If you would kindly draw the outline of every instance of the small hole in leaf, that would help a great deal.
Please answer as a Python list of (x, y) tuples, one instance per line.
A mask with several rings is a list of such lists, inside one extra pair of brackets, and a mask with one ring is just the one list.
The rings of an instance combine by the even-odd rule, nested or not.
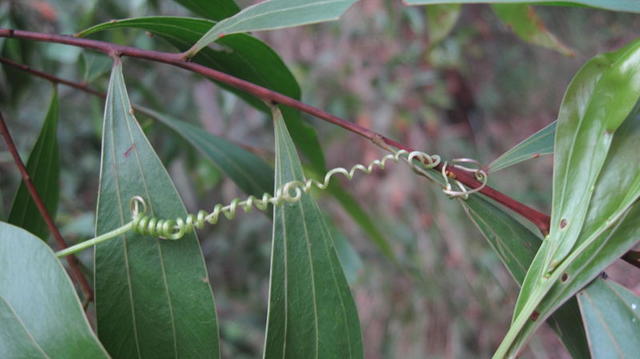
[(566, 219), (562, 219), (560, 223), (560, 227), (561, 229), (566, 227), (567, 223), (567, 220)]
[(538, 318), (540, 313), (536, 311), (534, 311), (531, 315), (531, 317), (530, 317), (532, 321), (536, 321)]

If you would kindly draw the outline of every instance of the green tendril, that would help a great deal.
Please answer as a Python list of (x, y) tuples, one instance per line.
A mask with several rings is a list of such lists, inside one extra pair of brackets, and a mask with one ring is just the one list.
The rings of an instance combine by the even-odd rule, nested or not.
[[(333, 169), (326, 173), (322, 181), (307, 179), (303, 181), (291, 181), (276, 189), (273, 195), (265, 192), (261, 198), (250, 196), (243, 200), (236, 198), (226, 205), (216, 204), (211, 212), (201, 210), (196, 213), (174, 219), (163, 219), (148, 215), (146, 201), (141, 196), (134, 196), (130, 201), (132, 221), (110, 232), (68, 248), (57, 253), (58, 257), (69, 255), (112, 238), (118, 237), (131, 230), (139, 234), (171, 240), (177, 240), (197, 229), (201, 229), (207, 224), (215, 225), (220, 219), (221, 215), (230, 220), (235, 218), (240, 207), (246, 214), (255, 208), (264, 212), (271, 205), (277, 206), (283, 203), (293, 203), (301, 200), (303, 194), (309, 193), (313, 188), (324, 190), (328, 187), (333, 177), (339, 174), (351, 181), (358, 171), (368, 175), (376, 169), (385, 169), (387, 163), (405, 161), (417, 172), (426, 175), (425, 169), (431, 169), (441, 164), (440, 156), (418, 151), (409, 152), (405, 150), (400, 150), (373, 161), (368, 165), (356, 164), (348, 170), (341, 167)], [(457, 159), (451, 161), (451, 165), (446, 162), (442, 163), (442, 173), (444, 181), (443, 192), (451, 197), (468, 198), (469, 194), (477, 192), (486, 186), (488, 178), (486, 172), (481, 169), (477, 161), (468, 159)], [(456, 191), (452, 187), (450, 174), (447, 170), (448, 165), (462, 170), (474, 173), (476, 179), (481, 182), (479, 187), (469, 190), (461, 183), (454, 178), (453, 181), (460, 190)], [(478, 168), (470, 168), (459, 164), (473, 163)]]

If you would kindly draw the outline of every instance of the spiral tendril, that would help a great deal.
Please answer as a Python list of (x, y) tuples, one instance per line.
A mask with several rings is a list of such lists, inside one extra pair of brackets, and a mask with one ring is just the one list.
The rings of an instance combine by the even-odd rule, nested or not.
[[(429, 169), (438, 166), (441, 162), (441, 158), (437, 155), (432, 155), (419, 151), (409, 152), (405, 150), (400, 150), (373, 161), (368, 165), (356, 164), (348, 170), (341, 167), (332, 169), (326, 173), (322, 181), (307, 179), (303, 181), (291, 181), (276, 189), (273, 195), (265, 192), (260, 199), (252, 195), (243, 200), (236, 198), (226, 205), (216, 204), (211, 212), (201, 210), (194, 214), (188, 214), (185, 218), (169, 219), (161, 219), (146, 214), (147, 208), (144, 198), (135, 195), (131, 200), (130, 204), (132, 215), (133, 230), (143, 235), (148, 235), (165, 239), (176, 240), (191, 232), (195, 229), (201, 229), (207, 224), (216, 224), (222, 215), (228, 219), (234, 219), (240, 207), (246, 214), (256, 208), (263, 211), (271, 205), (277, 206), (285, 202), (290, 203), (299, 201), (303, 194), (310, 192), (314, 187), (323, 191), (328, 187), (333, 177), (339, 174), (351, 181), (358, 171), (370, 175), (376, 168), (385, 169), (386, 163), (390, 161), (396, 163), (402, 161), (406, 162), (417, 172), (424, 173), (423, 167)], [(455, 163), (478, 163), (467, 159), (452, 160), (454, 166), (465, 171), (474, 172), (477, 179), (482, 182), (480, 187), (468, 191), (459, 181), (454, 180), (460, 191), (453, 190), (446, 169), (448, 165), (446, 161), (441, 168), (445, 181), (444, 192), (451, 197), (459, 197), (468, 198), (468, 194), (480, 191), (487, 184), (487, 174), (480, 169), (469, 168)], [(423, 166), (418, 166), (414, 161), (418, 161)]]

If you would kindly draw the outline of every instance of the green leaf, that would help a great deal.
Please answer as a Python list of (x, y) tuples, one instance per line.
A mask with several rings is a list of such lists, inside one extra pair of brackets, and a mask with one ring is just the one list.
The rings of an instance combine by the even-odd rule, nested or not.
[(489, 166), (489, 173), (496, 172), (532, 158), (537, 158), (544, 155), (553, 154), (553, 150), (556, 127), (556, 122), (554, 121), (515, 146), (494, 160)]
[[(469, 216), (487, 240), (513, 277), (519, 285), (523, 284), (527, 270), (532, 262), (541, 243), (540, 238), (518, 221), (504, 209), (479, 196), (471, 196), (465, 201), (460, 201)], [(556, 332), (574, 358), (583, 358), (588, 357), (588, 347), (580, 317), (577, 303), (573, 298), (561, 307), (546, 321)]]
[(640, 3), (635, 0), (584, 0), (562, 1), (534, 0), (449, 0), (405, 0), (405, 3), (409, 5), (418, 5), (441, 4), (445, 3), (450, 4), (476, 4), (480, 3), (503, 4), (528, 4), (543, 5), (566, 6), (589, 7), (597, 8), (615, 11), (632, 12), (640, 12)]
[[(582, 229), (593, 193), (595, 183), (603, 166), (616, 131), (635, 107), (640, 94), (640, 41), (637, 41), (615, 52), (598, 56), (587, 63), (570, 84), (560, 109), (555, 140), (555, 148), (551, 226), (549, 239), (550, 245), (547, 261), (551, 269), (567, 256), (573, 247)], [(622, 206), (621, 212), (627, 208)]]
[[(261, 41), (250, 36), (242, 34), (236, 34), (219, 39), (218, 44), (225, 48), (221, 49), (204, 48), (192, 61), (262, 86), (296, 99), (300, 99), (300, 89), (297, 82), (287, 67), (273, 50)], [(216, 23), (201, 19), (177, 17), (143, 17), (113, 21), (97, 25), (78, 34), (78, 36), (85, 36), (100, 31), (117, 28), (140, 28), (166, 40), (181, 51), (185, 50)], [(302, 121), (299, 111), (284, 107), (283, 112), (284, 118), (296, 144), (318, 172), (324, 172), (325, 168), (323, 152), (314, 129)], [(234, 93), (255, 107), (265, 112), (269, 111), (263, 101), (225, 84), (217, 83), (222, 87)]]
[(640, 297), (621, 286), (610, 281), (598, 280), (577, 294), (589, 342), (592, 358), (629, 358), (636, 357), (640, 351)]
[[(274, 224), (271, 265), (268, 318), (264, 358), (363, 358), (363, 351), (357, 310), (338, 259), (329, 230), (317, 205), (310, 195), (303, 195), (299, 202), (278, 204), (274, 212)], [(274, 107), (274, 122), (276, 142), (276, 167), (275, 184), (277, 189), (290, 181), (303, 181), (304, 177), (300, 162), (279, 110)]]
[(208, 45), (227, 35), (246, 32), (270, 30), (336, 20), (357, 0), (267, 0), (245, 8), (235, 15), (217, 23), (188, 50), (186, 55), (191, 58)]
[(237, 13), (240, 9), (236, 3), (232, 0), (175, 0), (178, 3), (200, 16), (213, 20), (221, 20)]
[[(57, 138), (57, 125), (59, 114), (59, 106), (56, 87), (54, 87), (47, 114), (37, 140), (27, 162), (26, 167), (31, 179), (51, 217), (55, 219), (59, 196), (59, 152)], [(8, 222), (25, 229), (44, 240), (48, 238), (49, 233), (46, 225), (27, 189), (25, 183), (21, 182), (17, 192), (8, 218)]]
[(533, 7), (523, 4), (494, 4), (492, 7), (497, 16), (517, 35), (525, 41), (557, 51), (566, 56), (575, 56), (574, 51), (561, 42), (558, 38), (547, 29), (542, 20), (537, 14)]
[(429, 35), (430, 46), (433, 47), (442, 41), (451, 32), (460, 16), (461, 10), (461, 6), (458, 4), (441, 4), (439, 5), (433, 5), (426, 7), (428, 35)]
[[(177, 241), (163, 240), (131, 232), (121, 237), (95, 247), (95, 284), (97, 325), (100, 339), (112, 356), (120, 358), (143, 358), (180, 357), (219, 358), (219, 338), (215, 307), (207, 272), (196, 235), (192, 233)], [(129, 202), (133, 196), (143, 196), (151, 215), (162, 218), (186, 217), (187, 212), (169, 176), (134, 117), (124, 83), (121, 61), (116, 61), (113, 68), (107, 96), (104, 121), (101, 172), (97, 214), (96, 234), (101, 235), (131, 221)]]
[[(619, 51), (599, 56), (590, 62), (577, 74), (565, 95), (556, 133), (556, 166), (553, 179), (568, 178), (569, 186), (564, 186), (564, 181), (554, 181), (554, 201), (551, 233), (536, 256), (527, 275), (514, 311), (514, 321), (499, 349), (499, 354), (515, 353), (539, 325), (539, 322), (527, 320), (535, 311), (540, 318), (545, 318), (561, 303), (579, 290), (614, 260), (633, 246), (636, 230), (631, 224), (638, 219), (638, 206), (632, 207), (640, 195), (640, 154), (637, 150), (637, 144), (640, 139), (640, 107), (633, 108), (640, 94), (638, 87), (640, 72), (634, 72), (638, 67), (639, 41)], [(582, 221), (573, 230), (578, 232), (565, 257), (550, 268), (549, 261), (565, 243), (559, 243), (557, 239), (568, 240), (565, 229), (578, 220)], [(557, 191), (564, 194), (574, 211), (557, 204)], [(564, 229), (560, 227), (558, 217), (566, 218)], [(605, 153), (592, 153), (594, 147)], [(564, 208), (565, 213), (558, 216), (559, 208)], [(613, 133), (621, 121), (623, 125)], [(583, 188), (581, 193), (575, 188)], [(580, 203), (586, 208), (578, 208)]]
[(0, 357), (5, 358), (108, 358), (108, 355), (93, 333), (84, 313), (71, 281), (50, 248), (36, 237), (24, 230), (9, 224), (0, 222)]
[(152, 114), (156, 118), (190, 143), (207, 157), (235, 183), (241, 189), (247, 194), (261, 198), (264, 193), (271, 193), (274, 185), (273, 178), (273, 169), (266, 162), (256, 155), (221, 137), (213, 135), (200, 128), (183, 121), (178, 120), (145, 108), (145, 113)]

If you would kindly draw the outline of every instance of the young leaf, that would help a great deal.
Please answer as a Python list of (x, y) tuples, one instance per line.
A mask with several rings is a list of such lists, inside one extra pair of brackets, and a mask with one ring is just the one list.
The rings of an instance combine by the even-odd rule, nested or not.
[(564, 55), (569, 56), (575, 55), (574, 51), (561, 42), (558, 38), (547, 29), (542, 20), (537, 14), (533, 7), (523, 4), (494, 4), (492, 7), (497, 16), (517, 35), (524, 40), (533, 44), (552, 49)]
[(630, 12), (640, 12), (640, 3), (635, 0), (577, 0), (559, 1), (537, 0), (453, 0), (405, 0), (405, 3), (409, 5), (418, 5), (441, 4), (445, 3), (454, 4), (452, 3), (461, 4), (487, 3), (496, 4), (521, 4), (544, 5), (573, 6), (582, 7), (591, 7), (615, 11)]
[(593, 193), (595, 183), (604, 164), (615, 133), (636, 105), (640, 96), (640, 41), (637, 41), (615, 52), (598, 56), (586, 64), (576, 76), (568, 88), (559, 113), (555, 141), (555, 148), (551, 226), (546, 263), (547, 270), (551, 270), (564, 259), (574, 246), (582, 229)]
[[(528, 229), (505, 210), (493, 204), (488, 200), (479, 196), (471, 196), (469, 199), (461, 202), (467, 213), (487, 240), (513, 277), (520, 286), (523, 282), (527, 271), (539, 247), (542, 242), (539, 237)], [(589, 350), (580, 317), (577, 301), (573, 299), (560, 307), (547, 321), (557, 334), (574, 358), (581, 358), (588, 357)]]
[[(237, 34), (223, 37), (217, 43), (225, 48), (217, 50), (210, 48), (203, 49), (192, 61), (265, 87), (293, 98), (300, 99), (300, 89), (296, 80), (278, 55), (268, 46), (256, 38), (243, 34)], [(116, 28), (135, 28), (142, 29), (166, 40), (181, 51), (185, 50), (216, 23), (201, 19), (178, 17), (141, 17), (107, 22), (99, 24), (81, 32), (76, 36), (86, 36), (96, 32)], [(325, 166), (323, 152), (314, 129), (302, 120), (299, 112), (290, 108), (283, 108), (283, 114), (287, 125), (296, 144), (310, 161), (316, 171), (325, 172)], [(234, 93), (253, 106), (265, 112), (269, 112), (263, 101), (227, 85), (217, 83), (222, 87)]]
[(553, 150), (556, 127), (556, 122), (554, 121), (518, 144), (497, 158), (489, 165), (489, 172), (492, 173), (501, 170), (532, 158), (537, 158), (544, 155), (552, 154)]
[[(565, 96), (556, 133), (556, 168), (553, 175), (562, 185), (566, 176), (570, 186), (554, 185), (554, 214), (564, 204), (557, 200), (556, 190), (564, 195), (574, 210), (558, 217), (565, 219), (563, 228), (552, 221), (551, 233), (536, 256), (528, 272), (516, 305), (513, 323), (499, 349), (498, 356), (517, 352), (539, 325), (539, 321), (530, 321), (529, 317), (535, 312), (535, 317), (544, 319), (560, 304), (575, 293), (616, 258), (632, 247), (634, 243), (633, 227), (629, 228), (629, 221), (637, 220), (638, 206), (631, 208), (640, 195), (640, 154), (637, 149), (640, 132), (639, 107), (634, 108), (640, 92), (636, 85), (640, 72), (634, 72), (640, 59), (638, 55), (640, 42), (636, 42), (619, 51), (599, 56), (590, 62), (576, 75)], [(564, 229), (577, 220), (583, 221), (572, 230), (578, 232), (568, 249), (558, 239), (568, 240)], [(606, 161), (602, 153), (592, 154), (592, 147), (598, 147), (605, 152)], [(565, 257), (555, 257), (560, 250), (567, 250)], [(550, 267), (549, 259), (563, 258)], [(579, 202), (587, 208), (576, 208)], [(574, 188), (583, 188), (583, 192), (579, 192)], [(615, 91), (616, 97), (609, 96)], [(621, 128), (613, 132), (622, 123)], [(572, 170), (565, 174), (567, 168)]]
[[(99, 337), (112, 356), (128, 358), (186, 357), (219, 358), (218, 329), (214, 302), (205, 265), (196, 235), (192, 233), (176, 241), (164, 240), (128, 232), (120, 238), (95, 246), (95, 283), (97, 324)], [(129, 201), (134, 196), (143, 196), (150, 214), (162, 218), (186, 217), (187, 212), (169, 176), (134, 117), (126, 90), (122, 73), (122, 65), (118, 59), (113, 68), (107, 96), (104, 120), (100, 187), (97, 213), (96, 234), (100, 235), (131, 221)]]
[[(57, 210), (59, 195), (59, 152), (57, 138), (57, 125), (59, 114), (59, 107), (56, 87), (54, 87), (47, 114), (37, 140), (27, 162), (26, 167), (33, 183), (44, 203), (50, 215), (54, 218)], [(27, 189), (25, 183), (21, 182), (17, 192), (8, 218), (8, 222), (25, 229), (44, 240), (48, 238), (49, 233), (45, 223)]]
[(458, 4), (442, 4), (438, 5), (433, 5), (426, 7), (426, 11), (428, 23), (427, 23), (430, 46), (433, 47), (442, 41), (451, 31), (454, 27), (461, 13), (461, 6)]
[(193, 45), (185, 54), (189, 57), (193, 57), (201, 50), (210, 44), (227, 35), (246, 32), (270, 30), (336, 20), (357, 0), (267, 0), (248, 7), (231, 17), (221, 21), (214, 26)]
[(0, 222), (0, 357), (5, 358), (108, 358), (108, 355), (93, 333), (84, 313), (71, 281), (65, 272), (63, 267), (49, 247), (36, 237), (21, 228), (5, 223)]
[(626, 357), (631, 358), (636, 356), (640, 351), (640, 297), (621, 286), (610, 281), (600, 280), (594, 282), (585, 289), (579, 292), (577, 296), (585, 325), (592, 358)]
[[(333, 240), (317, 205), (311, 196), (303, 195), (301, 201), (294, 203), (284, 203), (275, 207), (270, 280), (269, 303), (264, 358), (363, 358), (359, 319), (356, 308), (333, 245)], [(303, 181), (304, 177), (300, 162), (279, 110), (274, 107), (274, 122), (276, 142), (276, 165), (275, 184), (277, 189), (290, 181)]]
[(178, 3), (200, 16), (213, 20), (221, 20), (237, 13), (240, 9), (234, 0), (218, 0), (214, 1), (208, 0), (174, 0)]

